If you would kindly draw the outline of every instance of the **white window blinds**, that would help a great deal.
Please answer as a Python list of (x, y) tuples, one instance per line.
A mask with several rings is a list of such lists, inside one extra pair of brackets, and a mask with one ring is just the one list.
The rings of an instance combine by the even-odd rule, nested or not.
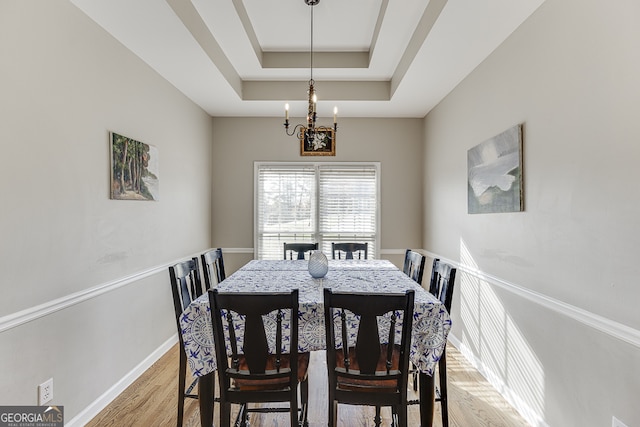
[(322, 250), (325, 254), (331, 254), (331, 242), (351, 242), (368, 243), (369, 258), (374, 258), (376, 254), (375, 248), (377, 225), (377, 171), (375, 167), (350, 167), (331, 166), (319, 168), (319, 239)]
[(332, 242), (369, 242), (369, 258), (376, 258), (379, 219), (377, 206), (379, 198), (378, 174), (379, 164), (293, 164), (287, 165), (256, 162), (255, 169), (255, 199), (256, 203), (255, 234), (256, 255), (258, 259), (283, 259), (283, 243), (303, 243), (318, 242), (321, 250), (330, 258)]
[(283, 243), (306, 242), (312, 242), (316, 240), (316, 169), (311, 167), (261, 166), (258, 170), (257, 179), (257, 251), (258, 259), (283, 259)]

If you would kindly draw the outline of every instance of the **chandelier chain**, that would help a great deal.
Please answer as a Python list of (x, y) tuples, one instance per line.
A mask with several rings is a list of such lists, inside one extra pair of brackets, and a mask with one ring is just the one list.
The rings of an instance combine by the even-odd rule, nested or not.
[(313, 15), (314, 5), (311, 5), (310, 10), (311, 8), (311, 15), (310, 36), (310, 80), (313, 81), (313, 31), (314, 19)]

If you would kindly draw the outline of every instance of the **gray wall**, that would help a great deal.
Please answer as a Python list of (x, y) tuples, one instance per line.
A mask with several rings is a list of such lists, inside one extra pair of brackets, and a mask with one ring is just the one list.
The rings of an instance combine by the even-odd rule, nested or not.
[[(225, 255), (225, 268), (228, 262), (232, 271), (252, 257), (253, 241), (253, 175), (254, 161), (377, 161), (381, 162), (381, 256), (395, 262), (400, 263), (406, 247), (420, 248), (422, 237), (422, 184), (421, 180), (422, 134), (422, 119), (339, 119), (339, 127), (336, 139), (336, 157), (299, 156), (299, 143), (297, 139), (286, 135), (280, 118), (214, 118), (213, 179), (213, 195), (215, 202), (213, 207), (212, 246), (243, 249), (245, 253)], [(299, 123), (301, 119), (292, 118), (292, 123)]]
[[(638, 52), (640, 6), (633, 0), (612, 2), (549, 0), (424, 120), (413, 119), (340, 119), (335, 161), (380, 161), (382, 166), (382, 255), (399, 263), (403, 248), (416, 247), (458, 263), (460, 273), (454, 302), (452, 338), (534, 425), (569, 426), (608, 426), (614, 414), (630, 427), (640, 424), (634, 397), (640, 395), (640, 318), (636, 315), (639, 233), (634, 220), (640, 214), (637, 130), (640, 64)], [(55, 404), (64, 405), (68, 420), (110, 398), (108, 388), (134, 378), (176, 338), (165, 266), (214, 245), (232, 249), (225, 257), (230, 273), (253, 255), (253, 161), (315, 161), (319, 158), (300, 158), (297, 140), (285, 136), (279, 118), (210, 118), (67, 1), (0, 1), (0, 127), (2, 131), (0, 235), (0, 368), (0, 404), (36, 404), (36, 385), (54, 376)], [(525, 213), (470, 216), (466, 212), (466, 151), (516, 123), (525, 123)], [(109, 201), (108, 131), (112, 130), (159, 147), (162, 196), (158, 202)]]
[[(36, 385), (54, 377), (54, 404), (64, 405), (67, 421), (86, 408), (110, 388), (170, 345), (176, 334), (166, 265), (210, 247), (211, 217), (210, 166), (212, 131), (212, 119), (66, 0), (0, 2), (0, 123), (2, 151), (0, 158), (0, 267), (0, 405), (32, 405), (37, 403)], [(114, 131), (156, 146), (160, 154), (160, 201), (152, 202), (109, 200), (109, 131)]]
[[(465, 350), (535, 425), (564, 426), (609, 426), (614, 415), (630, 426), (640, 426), (637, 398), (640, 394), (640, 319), (636, 305), (640, 299), (638, 254), (640, 239), (639, 156), (638, 131), (640, 56), (638, 51), (640, 3), (631, 0), (609, 1), (549, 0), (425, 118), (425, 179), (424, 248), (431, 253), (460, 263), (462, 270), (454, 302), (453, 333)], [(467, 215), (466, 154), (470, 148), (517, 123), (524, 123), (524, 213)]]

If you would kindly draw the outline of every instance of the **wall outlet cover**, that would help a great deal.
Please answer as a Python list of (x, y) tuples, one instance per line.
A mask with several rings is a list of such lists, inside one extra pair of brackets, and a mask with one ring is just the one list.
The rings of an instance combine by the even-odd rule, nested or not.
[(612, 427), (629, 427), (621, 421), (619, 420), (614, 416), (612, 418)]
[(53, 399), (53, 378), (51, 378), (46, 381), (38, 386), (38, 404), (41, 406), (49, 402)]

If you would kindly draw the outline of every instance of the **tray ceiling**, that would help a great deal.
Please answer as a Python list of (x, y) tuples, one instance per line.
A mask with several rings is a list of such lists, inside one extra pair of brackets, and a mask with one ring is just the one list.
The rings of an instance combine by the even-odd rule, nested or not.
[[(313, 76), (318, 97), (318, 117), (329, 117), (336, 104), (342, 117), (423, 117), (542, 4), (543, 0), (322, 0), (314, 9), (313, 47)], [(285, 101), (291, 105), (291, 115), (300, 117), (306, 114), (306, 93), (310, 72), (310, 7), (301, 0), (72, 0), (74, 4), (179, 90), (213, 116), (281, 116)]]

